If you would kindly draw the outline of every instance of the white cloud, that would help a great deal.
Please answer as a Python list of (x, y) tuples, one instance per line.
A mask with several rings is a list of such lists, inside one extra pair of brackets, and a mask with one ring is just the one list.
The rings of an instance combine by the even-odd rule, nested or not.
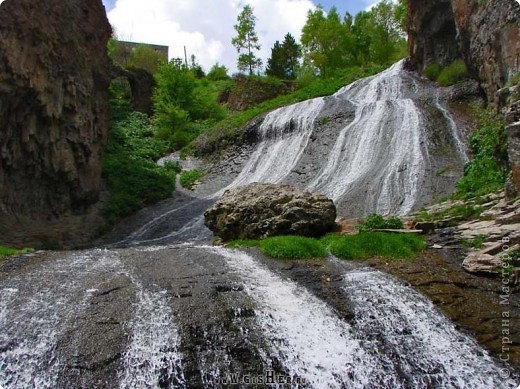
[[(231, 39), (235, 34), (234, 26), (237, 17), (245, 3), (238, 0), (165, 0), (117, 0), (114, 8), (108, 14), (109, 19), (114, 28), (119, 39), (166, 45), (170, 46), (170, 57), (184, 57), (183, 47), (187, 46), (188, 56), (195, 54), (200, 64), (207, 70), (216, 62), (223, 64), (235, 72), (237, 54), (231, 43)], [(305, 21), (308, 10), (316, 8), (311, 0), (251, 0), (247, 2), (253, 7), (257, 22), (256, 28), (262, 48), (259, 55), (265, 63), (270, 54), (270, 50), (276, 40), (281, 40), (288, 31), (298, 39)]]

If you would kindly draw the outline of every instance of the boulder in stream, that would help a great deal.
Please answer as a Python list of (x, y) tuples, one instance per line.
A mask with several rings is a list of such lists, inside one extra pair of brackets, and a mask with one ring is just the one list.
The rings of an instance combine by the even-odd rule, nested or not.
[(225, 241), (236, 239), (258, 239), (278, 235), (298, 235), (316, 237), (331, 231), (335, 228), (336, 208), (333, 201), (322, 195), (312, 193), (287, 185), (254, 183), (229, 190), (209, 209), (205, 213), (205, 223), (208, 228)]

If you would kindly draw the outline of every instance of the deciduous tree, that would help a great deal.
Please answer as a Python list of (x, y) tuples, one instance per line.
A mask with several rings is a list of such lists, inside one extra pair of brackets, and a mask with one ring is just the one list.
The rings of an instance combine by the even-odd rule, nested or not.
[(254, 52), (260, 50), (261, 46), (260, 46), (257, 34), (255, 30), (256, 18), (253, 13), (253, 9), (250, 5), (246, 5), (238, 16), (237, 21), (238, 22), (234, 27), (238, 35), (232, 39), (232, 43), (239, 53), (238, 62), (238, 69), (242, 71), (249, 70), (249, 74), (252, 74), (254, 70), (260, 68), (262, 64), (261, 59), (256, 57)]

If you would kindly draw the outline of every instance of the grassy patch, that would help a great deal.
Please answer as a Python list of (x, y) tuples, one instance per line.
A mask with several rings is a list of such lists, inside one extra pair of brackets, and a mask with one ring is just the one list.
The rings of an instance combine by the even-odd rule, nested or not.
[(203, 175), (202, 171), (196, 170), (191, 170), (189, 171), (185, 171), (181, 172), (180, 177), (180, 183), (183, 188), (189, 189), (191, 190), (196, 181), (200, 179)]
[(417, 252), (423, 250), (426, 246), (424, 237), (413, 234), (399, 234), (379, 232), (366, 233), (366, 232), (355, 235), (345, 235), (329, 234), (321, 239), (326, 248), (334, 255), (340, 258), (349, 260), (358, 259), (365, 259), (377, 257), (391, 259), (402, 259), (411, 258)]
[(426, 247), (425, 238), (414, 234), (396, 234), (380, 232), (365, 232), (355, 235), (328, 234), (320, 239), (316, 239), (296, 236), (287, 236), (273, 237), (262, 240), (241, 240), (233, 241), (227, 244), (228, 248), (251, 247), (259, 247), (265, 255), (279, 259), (300, 259), (323, 258), (329, 253), (343, 259), (366, 259), (373, 258), (404, 259), (412, 257), (417, 252), (422, 250)]
[(448, 66), (442, 69), (440, 73), (437, 78), (437, 82), (442, 86), (448, 86), (456, 84), (458, 82), (468, 78), (469, 74), (465, 62), (460, 59), (456, 60)]
[(17, 255), (33, 252), (35, 250), (31, 248), (16, 249), (0, 245), (0, 258), (3, 258), (8, 256)]
[(381, 215), (373, 213), (369, 215), (364, 219), (361, 222), (357, 227), (360, 232), (365, 232), (372, 231), (376, 229), (403, 229), (404, 227), (402, 221), (398, 218), (394, 216), (387, 218), (385, 218)]
[(270, 257), (280, 259), (301, 259), (324, 258), (327, 253), (320, 241), (315, 239), (297, 236), (277, 236), (261, 240), (259, 246), (263, 253)]
[(462, 240), (461, 244), (462, 244), (463, 247), (470, 248), (480, 249), (482, 248), (486, 238), (486, 235), (485, 235), (479, 234), (481, 235), (477, 235), (475, 238), (468, 240)]
[(479, 218), (484, 209), (480, 207), (473, 204), (456, 204), (445, 210), (437, 212), (429, 213), (426, 209), (422, 209), (419, 213), (415, 218), (416, 221), (427, 221), (429, 222), (442, 220), (447, 219), (453, 219), (453, 223), (460, 221), (472, 219)]
[(442, 70), (441, 66), (437, 64), (429, 64), (424, 68), (423, 73), (427, 78), (433, 81), (437, 80)]

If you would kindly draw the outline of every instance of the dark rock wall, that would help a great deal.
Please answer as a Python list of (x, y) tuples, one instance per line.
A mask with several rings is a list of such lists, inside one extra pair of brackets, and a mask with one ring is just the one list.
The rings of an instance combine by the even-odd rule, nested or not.
[[(436, 63), (444, 66), (458, 58), (463, 58), (472, 77), (478, 80), (489, 102), (503, 111), (516, 112), (517, 108), (510, 99), (504, 104), (498, 92), (506, 86), (511, 77), (520, 71), (520, 4), (514, 0), (441, 0), (435, 1), (409, 0), (408, 24), (409, 28), (409, 52), (412, 64), (421, 72), (428, 64)], [(512, 182), (518, 192), (520, 188), (520, 132), (513, 115), (508, 113), (508, 126), (509, 157), (513, 171)]]
[(473, 77), (479, 80), (490, 102), (494, 102), (496, 92), (506, 84), (510, 76), (520, 71), (520, 6), (515, 0), (441, 0), (435, 1), (409, 0), (409, 13), (408, 17), (409, 33), (409, 52), (413, 63), (421, 72), (427, 64), (436, 63), (444, 66), (459, 58), (464, 59)]
[(107, 136), (109, 116), (108, 96), (109, 64), (106, 47), (111, 31), (101, 0), (7, 0), (0, 5), (0, 241), (13, 244), (35, 244), (40, 241), (54, 241), (58, 243), (75, 244), (88, 239), (97, 227), (88, 215), (91, 206), (99, 200), (102, 156)]

